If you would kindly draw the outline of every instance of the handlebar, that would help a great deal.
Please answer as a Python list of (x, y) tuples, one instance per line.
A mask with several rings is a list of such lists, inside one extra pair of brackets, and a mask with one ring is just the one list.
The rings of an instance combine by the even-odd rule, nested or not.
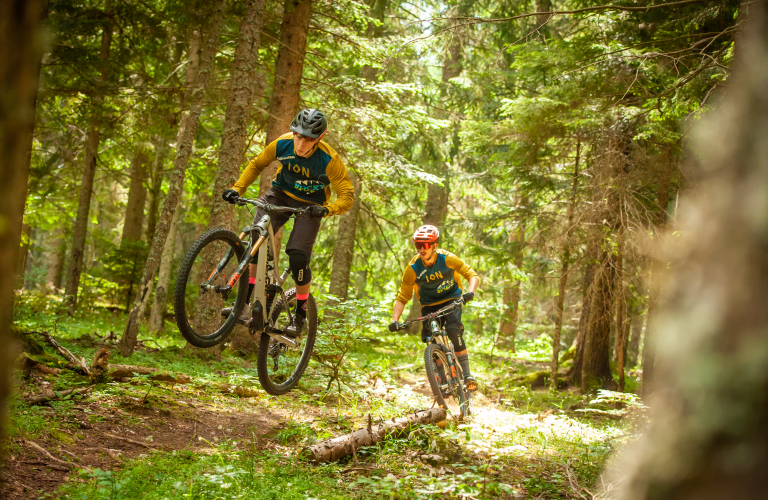
[(301, 208), (283, 207), (270, 204), (258, 199), (250, 199), (240, 197), (234, 198), (237, 206), (253, 205), (262, 209), (269, 213), (273, 213), (277, 212), (299, 214), (305, 214), (308, 209), (306, 208)]
[(435, 319), (446, 315), (456, 309), (461, 307), (464, 303), (463, 297), (458, 298), (458, 299), (447, 306), (439, 310), (421, 317), (410, 320), (403, 323), (398, 323), (397, 331), (401, 330), (412, 324), (416, 322), (427, 321)]

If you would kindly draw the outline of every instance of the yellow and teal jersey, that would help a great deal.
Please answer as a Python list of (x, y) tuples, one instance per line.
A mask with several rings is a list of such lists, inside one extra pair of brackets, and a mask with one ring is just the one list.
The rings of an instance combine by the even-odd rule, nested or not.
[[(245, 191), (271, 162), (277, 160), (280, 164), (272, 184), (294, 199), (324, 206), (329, 210), (329, 215), (337, 215), (346, 212), (352, 205), (354, 197), (354, 190), (346, 168), (336, 152), (324, 141), (319, 141), (307, 157), (296, 156), (294, 150), (293, 133), (287, 133), (272, 142), (255, 158), (251, 160), (233, 187), (242, 196)], [(331, 187), (338, 197), (335, 202), (330, 203)]]
[(431, 267), (426, 267), (418, 254), (410, 262), (403, 275), (397, 299), (398, 302), (406, 303), (412, 298), (414, 291), (422, 307), (439, 304), (460, 297), (463, 293), (461, 277), (467, 280), (478, 277), (477, 273), (454, 254), (442, 249), (437, 249), (437, 259)]

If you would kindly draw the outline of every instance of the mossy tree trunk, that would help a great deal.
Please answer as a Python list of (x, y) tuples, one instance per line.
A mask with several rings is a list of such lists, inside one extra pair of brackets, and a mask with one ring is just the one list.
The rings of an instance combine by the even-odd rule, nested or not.
[(193, 84), (189, 89), (188, 103), (190, 109), (183, 116), (177, 139), (177, 150), (167, 194), (157, 226), (141, 282), (138, 288), (136, 297), (131, 307), (128, 320), (119, 345), (121, 355), (130, 357), (137, 341), (139, 326), (150, 298), (153, 284), (174, 215), (181, 196), (187, 166), (190, 158), (207, 88), (211, 76), (213, 60), (218, 47), (218, 36), (224, 13), (225, 0), (216, 0), (210, 17), (209, 30), (198, 73)]

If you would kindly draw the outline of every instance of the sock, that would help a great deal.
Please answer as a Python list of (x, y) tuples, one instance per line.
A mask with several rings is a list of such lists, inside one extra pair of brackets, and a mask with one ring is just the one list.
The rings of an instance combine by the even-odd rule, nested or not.
[(297, 294), (296, 297), (297, 301), (296, 310), (296, 314), (302, 318), (306, 319), (306, 303), (310, 294), (306, 294)]
[(457, 355), (457, 360), (463, 372), (465, 378), (471, 375), (469, 365), (468, 353), (463, 353), (465, 354)]
[(255, 286), (256, 281), (256, 277), (250, 277), (249, 279), (249, 283), (246, 302), (249, 304), (251, 303), (252, 294)]

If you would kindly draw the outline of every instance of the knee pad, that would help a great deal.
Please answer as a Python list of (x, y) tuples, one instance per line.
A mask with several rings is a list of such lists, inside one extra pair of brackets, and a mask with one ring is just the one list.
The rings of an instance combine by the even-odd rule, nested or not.
[(298, 285), (305, 285), (311, 282), (311, 271), (309, 267), (309, 257), (303, 252), (299, 250), (292, 250), (287, 252), (289, 257), (289, 264), (294, 282)]

